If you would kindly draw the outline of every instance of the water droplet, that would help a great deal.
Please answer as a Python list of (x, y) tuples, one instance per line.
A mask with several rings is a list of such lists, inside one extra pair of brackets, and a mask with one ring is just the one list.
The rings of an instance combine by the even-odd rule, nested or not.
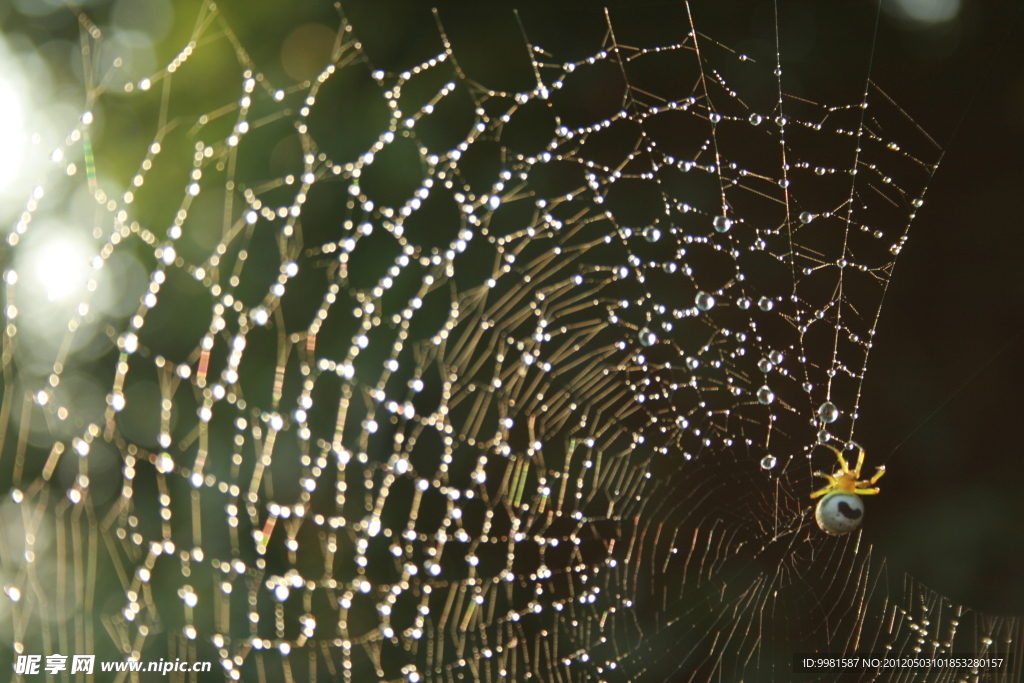
[(783, 362), (784, 358), (784, 354), (779, 351), (771, 351), (768, 356), (769, 360), (775, 365), (779, 365)]
[(814, 215), (809, 212), (804, 211), (799, 214), (799, 220), (804, 224), (808, 224), (813, 221)]
[(789, 184), (790, 184), (789, 180), (784, 178), (785, 179), (780, 179), (778, 182), (779, 187), (784, 188), (788, 188)]
[(804, 382), (802, 385), (802, 389), (807, 393), (811, 392), (813, 388), (813, 385), (809, 382)]
[(715, 306), (715, 297), (706, 292), (699, 291), (695, 298), (695, 302), (698, 308), (702, 311), (707, 311)]
[(917, 208), (919, 208), (924, 205), (923, 204), (923, 200), (918, 198), (912, 201), (912, 205)]
[(652, 227), (644, 228), (643, 235), (647, 242), (654, 243), (658, 241), (661, 236), (661, 232), (658, 228)]
[(688, 357), (685, 362), (687, 366), (692, 370), (697, 369), (700, 365), (699, 359), (692, 357)]
[(757, 393), (757, 398), (759, 402), (765, 405), (771, 404), (775, 400), (775, 395), (767, 385), (760, 387)]
[(732, 220), (724, 216), (716, 216), (713, 221), (714, 228), (717, 232), (724, 233), (728, 232), (731, 228), (732, 224)]
[(714, 124), (716, 124), (721, 121), (722, 118), (720, 114), (716, 113), (711, 113), (709, 117), (710, 121)]
[(677, 427), (681, 430), (685, 430), (689, 425), (688, 421), (685, 417), (681, 416), (676, 418), (676, 423)]
[(774, 302), (770, 299), (766, 297), (761, 297), (758, 302), (758, 307), (763, 311), (767, 312), (772, 310), (774, 306)]
[(763, 359), (759, 361), (758, 366), (759, 370), (763, 373), (770, 373), (774, 366), (768, 359)]
[(835, 422), (838, 418), (840, 410), (832, 403), (827, 401), (818, 408), (818, 417), (823, 423), (828, 424)]
[(817, 439), (819, 443), (824, 444), (829, 442), (830, 436), (827, 430), (821, 429), (817, 434)]
[(648, 347), (657, 343), (658, 339), (656, 334), (646, 327), (639, 331), (639, 341), (642, 346)]
[(676, 272), (677, 268), (677, 264), (674, 262), (668, 262), (663, 265), (664, 272), (668, 274), (672, 274)]
[(845, 268), (850, 263), (845, 259), (839, 259), (836, 265), (840, 268)]
[(739, 299), (738, 299), (737, 303), (738, 307), (742, 310), (748, 310), (751, 305), (750, 299), (744, 297)]
[(754, 113), (750, 115), (749, 120), (750, 123), (755, 126), (759, 125), (763, 121), (763, 117), (758, 114)]
[(774, 468), (777, 464), (777, 460), (774, 456), (770, 455), (766, 455), (761, 459), (760, 464), (762, 469), (769, 470)]

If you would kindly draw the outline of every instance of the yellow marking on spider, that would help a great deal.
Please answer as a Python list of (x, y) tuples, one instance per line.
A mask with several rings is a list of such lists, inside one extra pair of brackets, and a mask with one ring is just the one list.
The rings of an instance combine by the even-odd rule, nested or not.
[(840, 450), (826, 444), (824, 445), (836, 454), (841, 469), (833, 474), (829, 474), (818, 471), (814, 472), (814, 476), (822, 477), (828, 480), (830, 484), (810, 494), (812, 499), (820, 497), (834, 491), (862, 495), (872, 495), (880, 493), (880, 489), (873, 485), (885, 474), (885, 465), (877, 466), (875, 474), (869, 479), (860, 480), (861, 472), (864, 464), (865, 450), (857, 444), (851, 442), (859, 451), (856, 467), (850, 469), (849, 464)]

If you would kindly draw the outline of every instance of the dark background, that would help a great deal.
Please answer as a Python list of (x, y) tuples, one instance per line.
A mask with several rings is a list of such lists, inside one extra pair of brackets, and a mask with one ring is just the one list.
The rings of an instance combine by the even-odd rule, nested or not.
[(876, 54), (876, 80), (947, 150), (896, 267), (885, 303), (865, 385), (859, 435), (875, 459), (888, 464), (884, 493), (871, 501), (871, 524), (866, 524), (866, 538), (877, 543), (896, 577), (905, 570), (955, 602), (998, 614), (1024, 613), (1024, 453), (1017, 430), (1020, 423), (1022, 368), (1024, 222), (1019, 210), (1024, 181), (1019, 161), (1024, 148), (1024, 37), (1018, 2), (967, 2), (957, 23), (934, 31), (910, 31), (883, 15)]

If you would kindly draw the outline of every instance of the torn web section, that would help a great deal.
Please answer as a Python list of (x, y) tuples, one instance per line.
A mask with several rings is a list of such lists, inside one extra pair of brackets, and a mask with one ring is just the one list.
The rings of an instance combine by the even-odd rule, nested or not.
[[(883, 297), (910, 224), (923, 202), (924, 187), (937, 165), (939, 147), (875, 83), (867, 83), (864, 101), (858, 106), (828, 108), (806, 126), (795, 128), (792, 138), (794, 174), (792, 204), (800, 210), (790, 227), (794, 242), (793, 259), (797, 274), (793, 320), (801, 334), (804, 354), (808, 359), (831, 359), (830, 366), (820, 362), (808, 363), (809, 394), (820, 426), (841, 442), (851, 438), (860, 398), (860, 389)], [(845, 155), (846, 166), (836, 164)]]
[[(652, 304), (638, 306), (639, 342), (651, 360), (636, 389), (652, 385), (651, 371), (658, 373), (659, 390), (639, 397), (644, 402), (670, 401), (690, 393), (691, 403), (667, 406), (660, 424), (666, 429), (671, 413), (682, 413), (679, 424), (709, 419), (719, 406), (719, 421), (710, 420), (710, 431), (734, 436), (743, 426), (771, 428), (755, 440), (771, 450), (773, 425), (785, 414), (818, 417), (824, 426), (837, 420), (827, 401), (837, 402), (838, 415), (854, 413), (868, 342), (892, 264), (934, 164), (937, 149), (884, 94), (875, 93), (884, 111), (862, 118), (866, 105), (832, 108), (784, 97), (759, 111), (730, 89), (720, 70), (707, 63), (698, 75), (702, 99), (691, 98), (697, 115), (672, 111), (691, 105), (672, 102), (647, 118), (644, 134), (670, 164), (659, 163), (645, 187), (661, 186), (670, 231), (677, 234), (674, 259), (644, 263)], [(666, 231), (659, 225), (636, 230), (631, 261), (643, 264), (643, 243), (663, 240)], [(883, 137), (892, 129), (922, 141), (925, 162)], [(666, 352), (657, 347), (669, 329), (685, 341)], [(772, 417), (744, 418), (740, 407), (756, 407), (765, 404)], [(850, 378), (843, 399), (831, 395), (840, 373)], [(709, 382), (705, 391), (679, 392), (679, 386), (698, 384), (704, 371)], [(689, 443), (688, 453), (712, 445), (711, 434)], [(677, 290), (685, 307), (672, 309), (658, 300), (669, 301)], [(788, 430), (804, 432), (797, 444), (814, 441), (800, 424)], [(625, 201), (619, 213), (625, 217), (639, 203)], [(731, 428), (725, 417), (740, 415), (739, 424)], [(658, 356), (659, 351), (678, 361), (675, 367)], [(712, 413), (701, 415), (692, 402), (710, 408)], [(836, 340), (862, 347), (856, 354)], [(843, 277), (846, 268), (865, 275)], [(693, 132), (692, 142), (685, 139), (688, 124)], [(654, 320), (672, 316), (684, 322)], [(729, 55), (742, 65), (750, 60)], [(673, 369), (683, 379), (670, 380)]]

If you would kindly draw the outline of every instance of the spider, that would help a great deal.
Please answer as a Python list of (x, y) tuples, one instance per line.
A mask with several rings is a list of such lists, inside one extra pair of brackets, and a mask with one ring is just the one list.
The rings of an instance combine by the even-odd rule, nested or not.
[(815, 510), (815, 519), (822, 530), (831, 535), (840, 535), (855, 530), (863, 519), (864, 507), (859, 495), (876, 495), (880, 490), (875, 484), (885, 473), (884, 465), (877, 467), (874, 475), (869, 479), (860, 480), (866, 452), (860, 445), (850, 442), (859, 452), (856, 467), (851, 468), (840, 450), (825, 444), (838, 458), (840, 470), (831, 475), (818, 471), (812, 473), (829, 481), (828, 485), (812, 493), (811, 499), (822, 497)]

